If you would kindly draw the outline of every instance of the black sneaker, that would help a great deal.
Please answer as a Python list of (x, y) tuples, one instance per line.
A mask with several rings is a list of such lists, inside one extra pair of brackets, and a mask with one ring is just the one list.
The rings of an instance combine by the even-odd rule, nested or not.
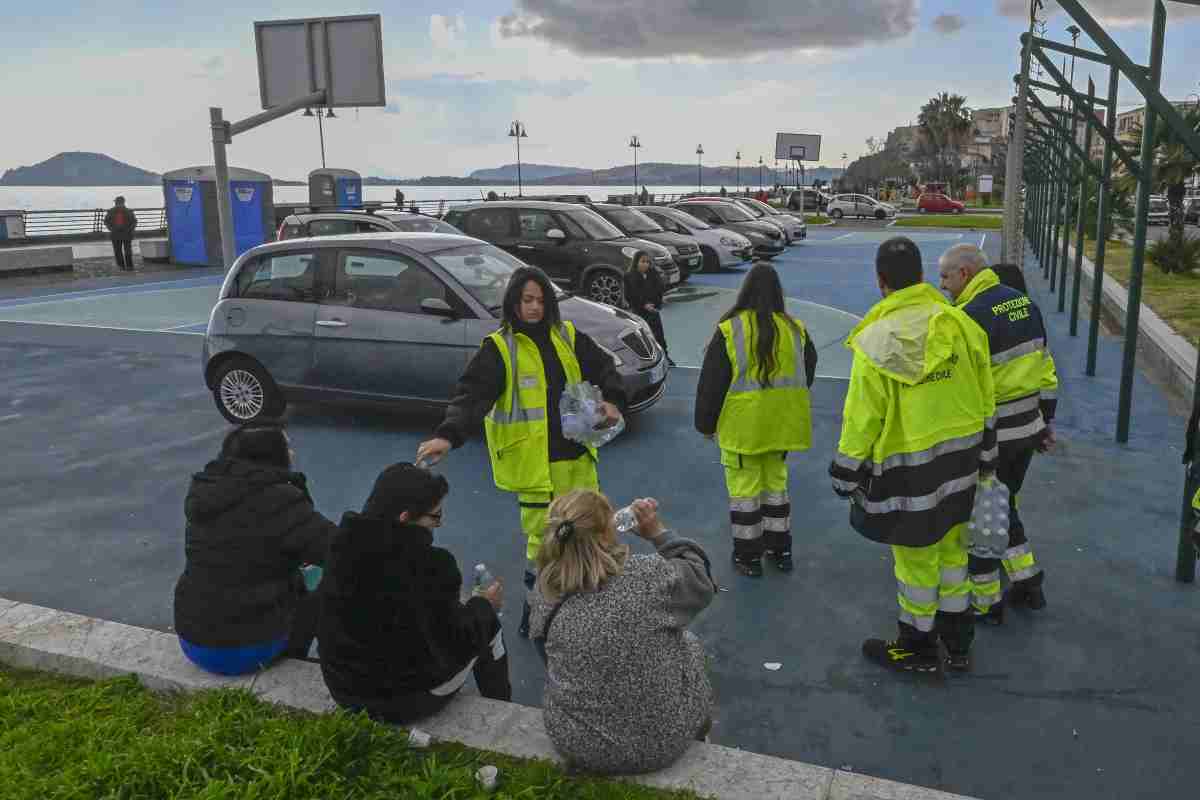
[(983, 624), (991, 626), (999, 626), (1003, 624), (1004, 616), (1004, 605), (1003, 600), (995, 603), (985, 612), (983, 612), (973, 606), (972, 609), (976, 624)]
[(969, 672), (971, 668), (970, 650), (960, 652), (948, 651), (948, 656), (946, 662), (946, 666), (950, 671), (959, 672)]
[(897, 672), (941, 674), (944, 668), (944, 663), (937, 644), (928, 644), (914, 645), (903, 640), (887, 641), (879, 639), (866, 639), (862, 646), (863, 655), (869, 660)]
[(1007, 602), (1015, 607), (1023, 607), (1032, 610), (1043, 610), (1046, 606), (1046, 599), (1041, 585), (1027, 585), (1022, 582), (1017, 582), (1010, 587), (1007, 597)]
[(740, 574), (749, 577), (760, 577), (764, 574), (760, 557), (752, 560), (742, 560), (735, 553), (732, 558), (733, 565), (736, 571)]
[(793, 569), (793, 561), (791, 551), (771, 551), (767, 550), (765, 555), (772, 560), (778, 570), (782, 572), (791, 572)]
[(530, 607), (526, 601), (523, 606), (523, 610), (521, 619), (518, 630), (519, 637), (528, 638), (530, 630), (529, 622), (530, 612)]

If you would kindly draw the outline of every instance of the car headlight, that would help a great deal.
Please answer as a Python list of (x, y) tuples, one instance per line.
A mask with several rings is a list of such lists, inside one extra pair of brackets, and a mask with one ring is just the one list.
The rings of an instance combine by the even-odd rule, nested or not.
[(620, 356), (615, 353), (614, 351), (596, 342), (597, 347), (613, 359), (615, 365), (619, 367), (623, 365), (624, 363)]
[(723, 246), (732, 247), (736, 247), (740, 244), (736, 239), (726, 236), (721, 236), (719, 241)]
[(626, 246), (621, 248), (621, 254), (627, 258), (633, 258), (636, 253), (639, 252), (637, 248), (631, 247)]

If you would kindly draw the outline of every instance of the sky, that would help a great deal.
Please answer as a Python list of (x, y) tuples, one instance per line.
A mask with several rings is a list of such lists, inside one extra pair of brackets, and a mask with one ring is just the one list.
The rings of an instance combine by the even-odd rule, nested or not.
[[(1008, 105), (1019, 64), (1019, 34), (1028, 27), (1028, 0), (421, 0), (318, 3), (292, 0), (286, 18), (381, 13), (387, 106), (341, 110), (325, 124), (326, 164), (381, 176), (461, 175), (517, 160), (508, 125), (519, 118), (529, 133), (521, 144), (522, 162), (597, 168), (631, 163), (630, 135), (642, 140), (638, 160), (692, 163), (701, 144), (705, 165), (733, 165), (740, 150), (743, 167), (772, 162), (777, 131), (821, 134), (821, 164), (838, 167), (864, 153), (866, 139), (914, 122), (924, 101), (942, 90), (960, 94), (975, 108)], [(261, 112), (253, 22), (284, 18), (275, 2), (218, 0), (180, 5), (138, 0), (114, 4), (51, 0), (6, 8), (0, 38), (4, 58), (4, 117), (0, 169), (33, 164), (66, 150), (95, 151), (155, 172), (212, 162), (209, 106), (220, 106), (230, 121)], [(237, 136), (228, 151), (231, 164), (299, 180), (321, 163), (316, 120), (297, 113)], [(1170, 1), (1163, 75), (1163, 93), (1176, 100), (1200, 91), (1200, 3)], [(1081, 0), (1133, 60), (1148, 62), (1151, 0)], [(1069, 42), (1067, 17), (1049, 1), (1047, 36)], [(1106, 87), (1104, 68), (1081, 61), (1076, 66), (1077, 85), (1083, 86), (1090, 71)], [(1141, 104), (1129, 83), (1122, 83), (1122, 108)], [(1095, 49), (1085, 34), (1079, 46)]]

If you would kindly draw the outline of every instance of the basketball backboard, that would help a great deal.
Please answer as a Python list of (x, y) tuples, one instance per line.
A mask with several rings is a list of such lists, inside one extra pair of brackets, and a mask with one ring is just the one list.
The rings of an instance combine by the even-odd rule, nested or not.
[(376, 14), (284, 20), (260, 21), (254, 23), (262, 109), (273, 108), (321, 90), (326, 90), (326, 107), (386, 106), (386, 96), (382, 54), (381, 16)]
[(786, 133), (781, 132), (776, 134), (776, 159), (792, 161), (818, 161), (820, 156), (821, 136), (810, 134)]

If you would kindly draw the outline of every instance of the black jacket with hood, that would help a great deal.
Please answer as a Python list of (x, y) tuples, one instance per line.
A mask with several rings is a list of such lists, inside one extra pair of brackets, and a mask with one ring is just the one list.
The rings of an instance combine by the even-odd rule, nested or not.
[(324, 564), (335, 525), (315, 510), (303, 474), (256, 462), (219, 458), (194, 475), (185, 503), (186, 529), (185, 536), (186, 566), (176, 585), (174, 609), (176, 634), (194, 644), (207, 647), (242, 647), (270, 642), (289, 635), (297, 600), (303, 592), (300, 564)]
[(462, 670), (494, 635), (496, 614), (487, 600), (479, 596), (460, 602), (463, 579), (453, 554), (433, 545), (433, 533), (427, 528), (347, 512), (333, 541), (322, 583), (322, 607), (318, 635), (323, 676), (332, 696), (341, 706), (386, 707), (395, 699), (436, 688)]

